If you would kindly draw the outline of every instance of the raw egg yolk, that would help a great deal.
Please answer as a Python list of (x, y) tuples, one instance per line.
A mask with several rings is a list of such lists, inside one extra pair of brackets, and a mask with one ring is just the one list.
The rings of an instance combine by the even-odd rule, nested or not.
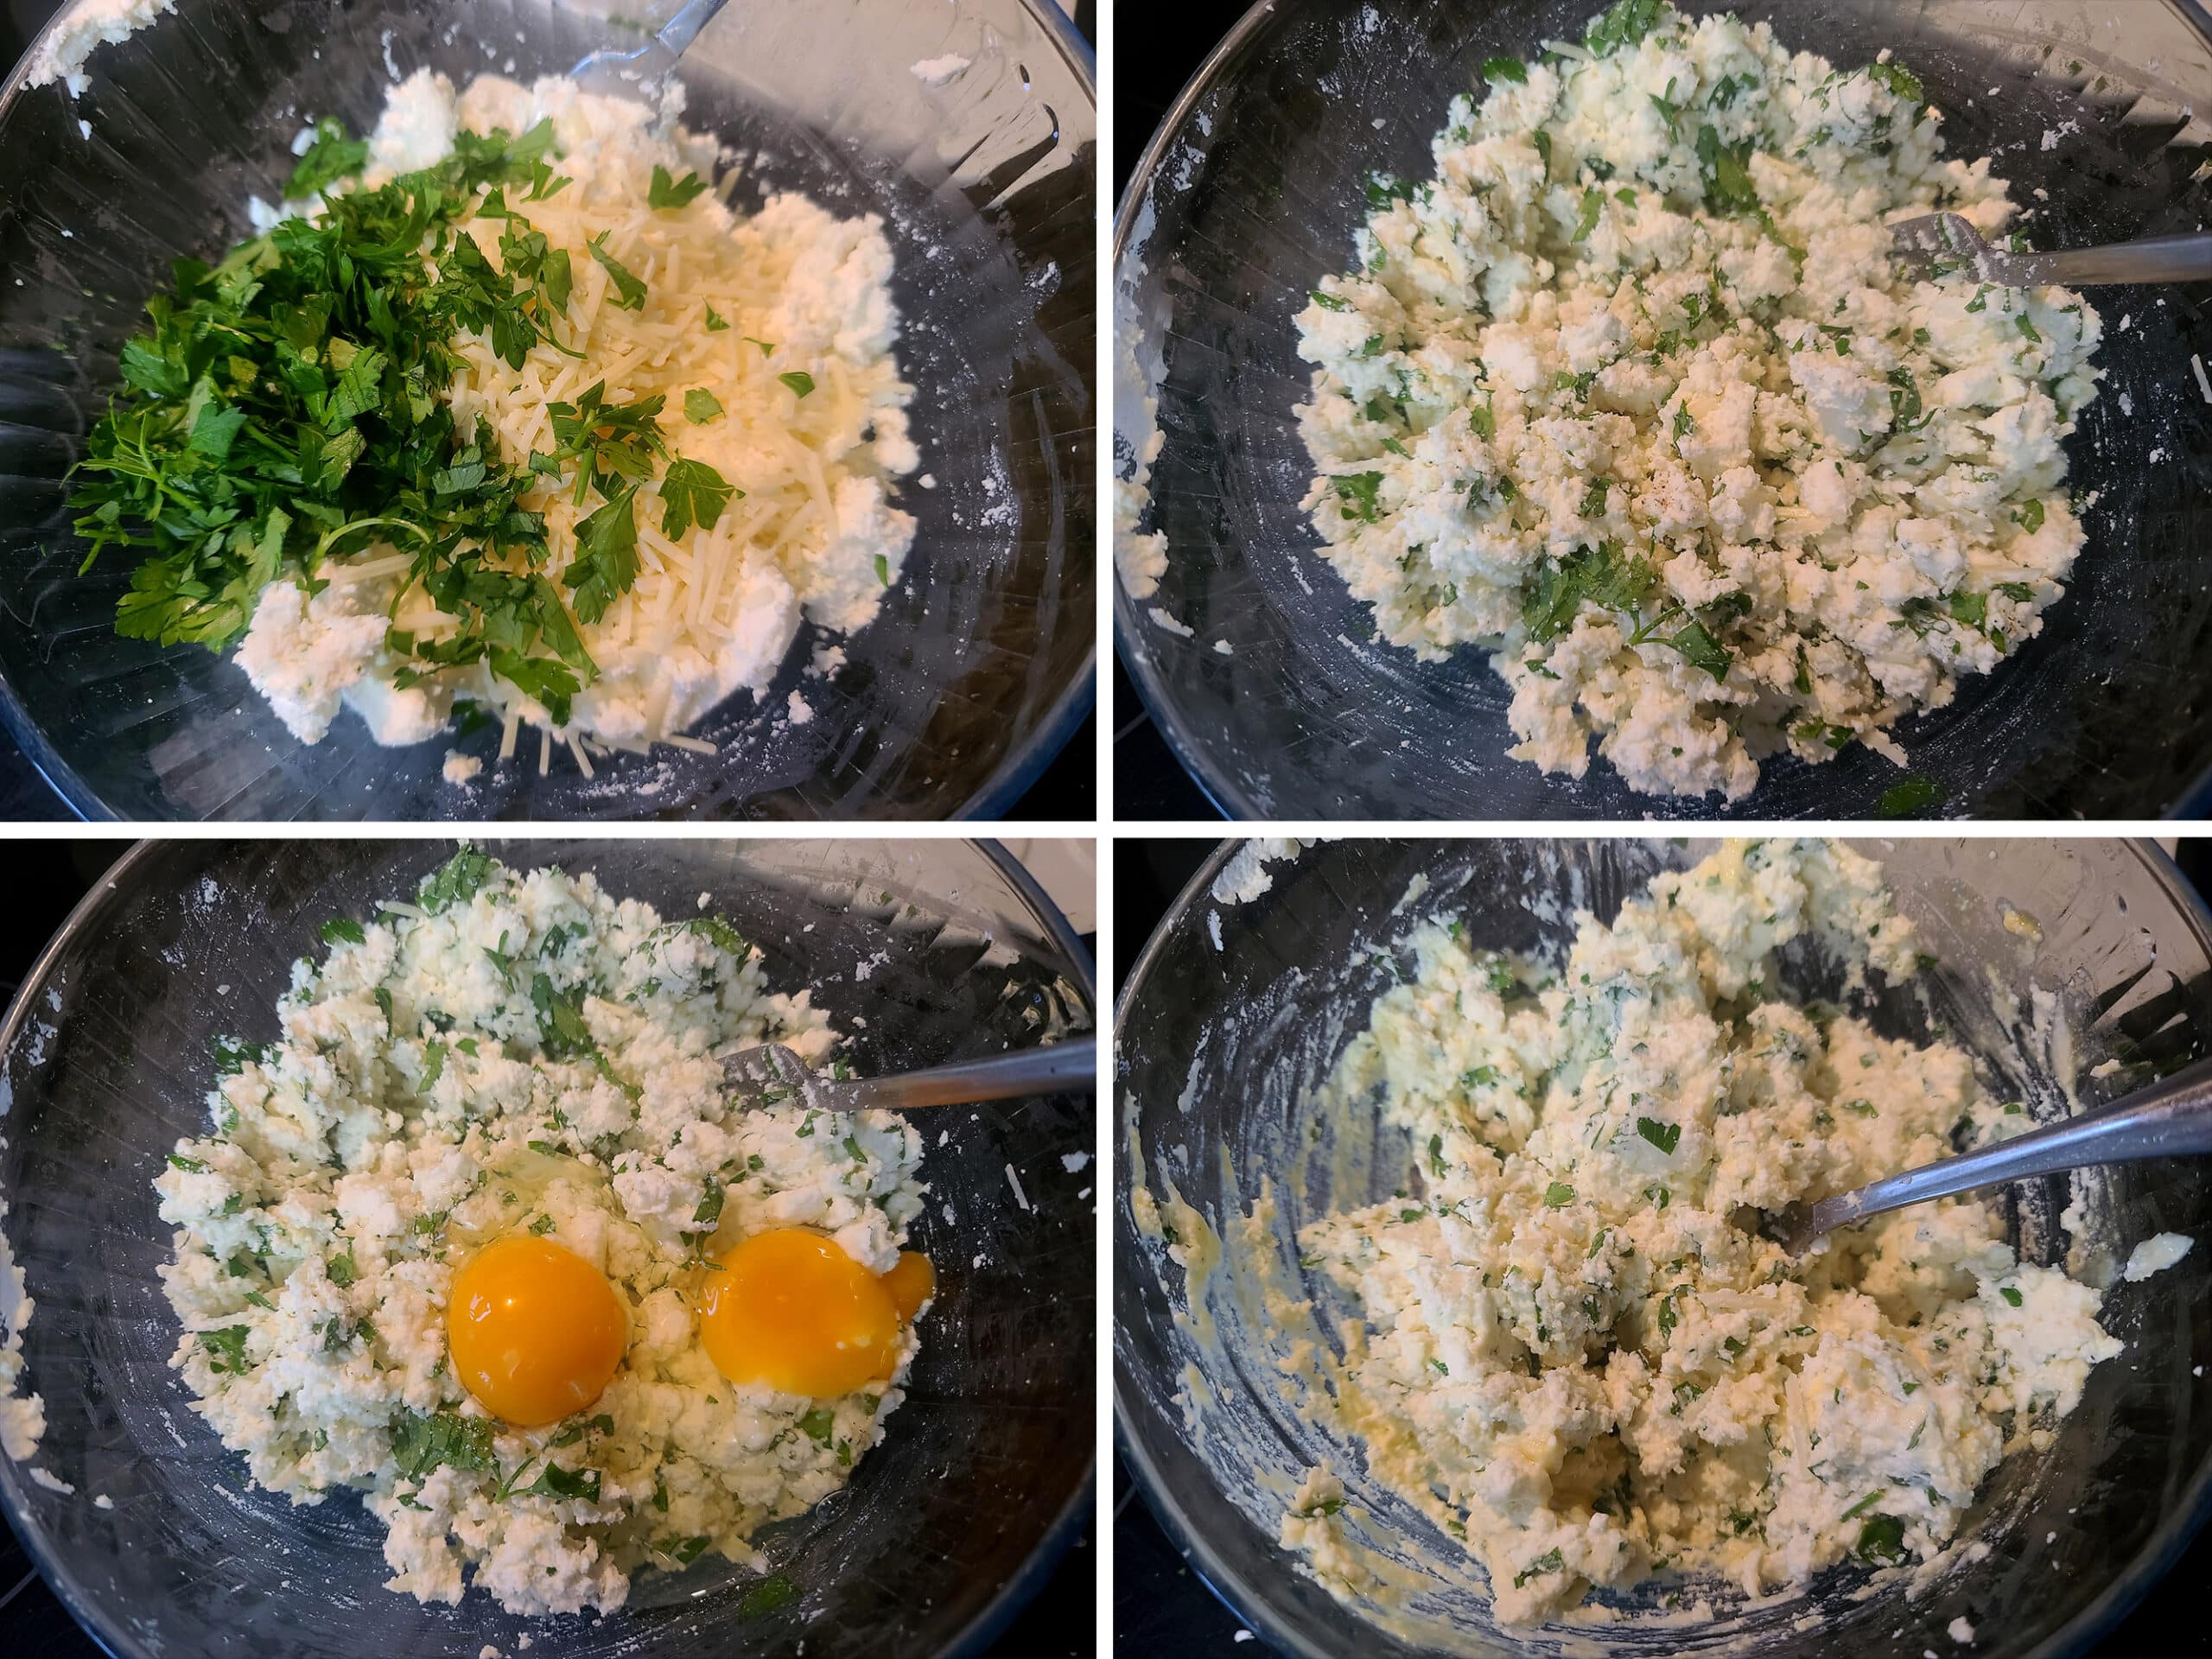
[(519, 1235), (495, 1239), (468, 1258), (454, 1276), (446, 1313), (449, 1351), (454, 1372), (473, 1395), (496, 1417), (522, 1428), (549, 1424), (585, 1409), (605, 1390), (624, 1356), (628, 1336), (626, 1313), (606, 1276), (574, 1251), (543, 1237)]
[(925, 1304), (935, 1295), (936, 1285), (933, 1265), (925, 1255), (910, 1251), (902, 1253), (890, 1271), (882, 1276), (882, 1281), (896, 1307), (902, 1323), (911, 1324)]
[(805, 1229), (783, 1229), (742, 1239), (721, 1259), (722, 1270), (707, 1274), (700, 1306), (701, 1337), (710, 1359), (730, 1381), (817, 1398), (837, 1396), (890, 1377), (897, 1365), (899, 1332), (909, 1307), (918, 1307), (934, 1283), (926, 1258), (908, 1253), (889, 1274), (879, 1276), (850, 1257), (834, 1241)]

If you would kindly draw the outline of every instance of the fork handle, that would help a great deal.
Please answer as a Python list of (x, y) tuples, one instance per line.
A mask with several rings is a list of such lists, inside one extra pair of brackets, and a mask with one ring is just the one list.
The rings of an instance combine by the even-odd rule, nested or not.
[(2015, 1180), (2088, 1166), (2212, 1152), (2212, 1059), (2197, 1062), (2129, 1096), (2120, 1105), (2053, 1122), (1990, 1147), (1963, 1154), (1878, 1181), (1814, 1206), (1824, 1231), (1916, 1203)]
[(2197, 232), (2149, 238), (2094, 248), (2014, 255), (2010, 263), (2020, 276), (2019, 286), (2061, 285), (2077, 286), (2212, 280), (2212, 232)]
[(1096, 1077), (1096, 1046), (1094, 1039), (1055, 1042), (978, 1061), (955, 1064), (889, 1077), (858, 1080), (848, 1086), (852, 1109), (897, 1109), (1013, 1098), (1044, 1093), (1095, 1090)]
[(655, 38), (672, 58), (685, 51), (707, 23), (728, 3), (728, 0), (690, 0), (658, 32)]

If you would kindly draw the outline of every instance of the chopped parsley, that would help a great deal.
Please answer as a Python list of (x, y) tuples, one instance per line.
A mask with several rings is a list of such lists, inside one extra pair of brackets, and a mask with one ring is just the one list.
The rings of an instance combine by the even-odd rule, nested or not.
[(464, 1417), (455, 1411), (441, 1411), (426, 1415), (403, 1409), (394, 1426), (393, 1456), (401, 1477), (419, 1483), (438, 1466), (449, 1466), (464, 1472), (487, 1471), (494, 1466), (494, 1426), (489, 1419)]
[(1941, 799), (1944, 792), (1942, 785), (1933, 779), (1916, 776), (1908, 778), (1885, 790), (1878, 798), (1876, 810), (1878, 816), (1885, 818), (1904, 817), (1925, 810)]
[(653, 168), (648, 193), (648, 206), (655, 210), (683, 208), (710, 188), (710, 181), (688, 171), (680, 181), (673, 179), (664, 166), (656, 165)]
[(664, 509), (662, 532), (672, 540), (687, 534), (695, 522), (702, 530), (711, 530), (732, 499), (741, 498), (744, 493), (727, 482), (715, 468), (702, 462), (679, 458), (671, 462), (659, 486)]

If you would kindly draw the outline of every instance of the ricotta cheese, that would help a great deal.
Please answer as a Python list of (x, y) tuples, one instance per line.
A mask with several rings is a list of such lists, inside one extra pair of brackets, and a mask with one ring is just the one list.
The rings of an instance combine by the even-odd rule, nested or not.
[[(3, 1233), (0, 1233), (0, 1448), (12, 1461), (25, 1462), (35, 1454), (46, 1427), (43, 1398), (35, 1392), (16, 1393), (24, 1366), (23, 1344), (25, 1332), (35, 1309), (35, 1300), (28, 1294), (23, 1274)], [(4, 1223), (8, 1207), (5, 1199), (0, 1199), (0, 1223)]]
[(1430, 661), (1477, 645), (1510, 687), (1514, 758), (1580, 778), (1593, 747), (1635, 788), (1657, 794), (1745, 796), (1767, 758), (1785, 751), (1819, 764), (1856, 741), (1903, 763), (1888, 728), (1907, 714), (1945, 705), (1961, 676), (1988, 671), (2040, 628), (2084, 541), (2060, 445), (2097, 389), (2098, 314), (2071, 290), (1909, 279), (1891, 260), (1887, 220), (1945, 209), (2003, 238), (2017, 211), (1988, 162), (1942, 159), (1937, 111), (1914, 74), (1893, 61), (1844, 72), (1725, 13), (1691, 22), (1669, 7), (1632, 42), (1613, 27), (1533, 63), (1491, 60), (1487, 95), (1454, 99), (1426, 182), (1374, 176), (1355, 271), (1325, 277), (1297, 318), (1302, 355), (1317, 366), (1299, 423), (1318, 474), (1305, 501), (1326, 555), (1388, 641)]
[[(518, 726), (533, 723), (577, 750), (639, 749), (674, 739), (733, 693), (766, 689), (805, 620), (842, 633), (866, 628), (905, 567), (916, 523), (890, 499), (895, 480), (920, 464), (906, 419), (912, 389), (898, 378), (891, 251), (879, 218), (841, 219), (796, 194), (779, 194), (748, 218), (725, 205), (726, 187), (675, 207), (650, 206), (654, 174), (714, 175), (719, 152), (677, 124), (681, 88), (659, 106), (588, 93), (562, 77), (522, 85), (485, 75), (458, 94), (448, 79), (424, 69), (392, 89), (370, 143), (365, 186), (433, 165), (454, 150), (458, 133), (521, 132), (550, 120), (564, 188), (518, 207), (574, 271), (562, 350), (539, 340), (514, 370), (480, 333), (455, 339), (460, 371), (444, 394), (463, 430), (487, 423), (510, 466), (559, 448), (550, 410), (601, 382), (609, 405), (658, 395), (669, 457), (707, 464), (739, 491), (713, 524), (665, 536), (658, 480), (642, 485), (635, 503), (637, 579), (579, 634), (597, 671), (557, 728), (545, 707), (480, 663), (429, 672), (389, 648), (388, 632), (435, 641), (456, 626), (410, 576), (411, 548), (382, 543), (321, 567), (318, 592), (281, 580), (264, 588), (237, 660), (298, 740), (319, 742), (343, 707), (354, 709), (379, 744), (410, 745), (438, 735), (464, 698), (505, 717), (501, 759), (514, 753)], [(556, 583), (575, 554), (579, 527), (601, 504), (550, 478), (520, 499), (547, 523)], [(508, 219), (477, 217), (461, 227), (495, 266)], [(591, 249), (595, 240), (645, 288), (629, 308)]]
[(2144, 1241), (2133, 1249), (2123, 1269), (2123, 1278), (2129, 1282), (2140, 1282), (2178, 1263), (2192, 1249), (2193, 1240), (2183, 1234), (2161, 1233)]
[[(1775, 953), (1815, 944), (1861, 988), (1870, 972), (1900, 984), (1917, 972), (1914, 928), (1891, 905), (1875, 865), (1839, 845), (1732, 843), (1690, 871), (1657, 876), (1607, 927), (1584, 912), (1564, 963), (1549, 969), (1472, 948), (1457, 923), (1427, 925), (1414, 937), (1418, 971), (1378, 999), (1334, 1079), (1347, 1105), (1379, 1095), (1385, 1122), (1410, 1134), (1424, 1190), (1312, 1223), (1299, 1233), (1302, 1257), (1356, 1300), (1338, 1400), (1374, 1476), (1427, 1513), (1481, 1561), (1502, 1622), (1533, 1624), (1673, 1566), (1722, 1573), (1755, 1596), (1850, 1558), (1877, 1567), (1930, 1560), (1955, 1533), (1985, 1475), (2075, 1406), (2090, 1370), (2121, 1349), (2097, 1324), (2098, 1293), (2056, 1270), (2018, 1260), (1981, 1204), (1947, 1198), (1878, 1217), (1794, 1260), (1745, 1221), (1940, 1158), (1999, 1116), (1961, 1048), (1885, 1039), (1850, 1011), (1793, 1005), (1773, 989)], [(1352, 1555), (1312, 1480), (1282, 1531), (1335, 1593), (1356, 1597)]]
[(174, 0), (77, 0), (55, 24), (30, 58), (24, 85), (35, 88), (60, 80), (72, 99), (81, 95), (91, 83), (86, 67), (93, 52), (101, 45), (118, 43), (175, 9)]
[[(554, 869), (520, 874), (467, 849), (375, 923), (334, 920), (325, 960), (296, 962), (273, 1044), (226, 1043), (207, 1134), (181, 1140), (155, 1183), (176, 1249), (161, 1275), (181, 1328), (173, 1360), (205, 1419), (259, 1485), (308, 1505), (349, 1487), (385, 1526), (389, 1586), (424, 1601), (458, 1601), (468, 1578), (517, 1614), (620, 1607), (639, 1567), (677, 1567), (709, 1551), (756, 1566), (755, 1529), (808, 1510), (842, 1485), (900, 1402), (917, 1337), (905, 1327), (892, 1380), (829, 1401), (728, 1382), (700, 1346), (695, 1308), (712, 1253), (769, 1228), (810, 1227), (874, 1272), (887, 1272), (922, 1203), (920, 1136), (894, 1114), (833, 1115), (728, 1098), (720, 1055), (772, 1039), (827, 1065), (839, 1039), (804, 991), (770, 992), (759, 953), (712, 914), (676, 921)], [(455, 1269), (485, 1241), (520, 1231), (549, 1236), (604, 1273), (632, 1311), (627, 1352), (602, 1395), (568, 1422), (524, 1431), (487, 1417), (448, 1364), (443, 1311)]]

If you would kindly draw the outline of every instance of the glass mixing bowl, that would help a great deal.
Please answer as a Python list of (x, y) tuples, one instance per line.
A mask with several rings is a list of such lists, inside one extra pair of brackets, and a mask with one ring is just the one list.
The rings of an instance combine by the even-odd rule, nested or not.
[[(1311, 379), (1291, 321), (1322, 275), (1347, 269), (1371, 169), (1424, 180), (1450, 97), (1475, 88), (1486, 55), (1529, 55), (1545, 37), (1577, 38), (1599, 0), (1275, 1), (1249, 12), (1185, 91), (1140, 162), (1121, 206), (1115, 242), (1116, 363), (1129, 343), (1135, 364), (1115, 386), (1117, 468), (1126, 476), (1148, 383), (1163, 436), (1145, 527), (1163, 530), (1173, 552), (1159, 594), (1138, 603), (1116, 583), (1116, 639), (1123, 661), (1178, 756), (1230, 816), (1399, 819), (1867, 817), (1904, 773), (1859, 745), (1820, 767), (1777, 756), (1742, 802), (1643, 796), (1600, 760), (1578, 781), (1508, 759), (1507, 690), (1476, 648), (1428, 664), (1374, 639), (1371, 617), (1324, 559), (1300, 503), (1313, 473), (1292, 416)], [(2102, 289), (2107, 381), (2068, 446), (2072, 487), (2095, 497), (2085, 551), (2043, 632), (1992, 675), (1962, 681), (1953, 704), (1898, 727), (1914, 774), (1940, 783), (1948, 815), (2139, 817), (2212, 805), (2212, 569), (2198, 554), (2202, 505), (2212, 492), (2212, 414), (2189, 359), (2212, 353), (2212, 326), (2192, 289)], [(2190, 0), (1754, 0), (1732, 8), (1793, 47), (1857, 66), (1892, 48), (1943, 108), (1948, 155), (1995, 157), (2042, 246), (2078, 245), (2196, 229), (2212, 213), (2198, 170), (2212, 129), (2191, 111), (2212, 108), (2212, 46)], [(1156, 606), (1192, 631), (1186, 638), (1150, 620)]]
[[(2200, 1240), (2169, 1274), (2111, 1287), (2098, 1318), (2127, 1351), (2097, 1370), (2048, 1451), (2008, 1457), (1987, 1478), (1960, 1534), (1988, 1546), (1980, 1560), (1955, 1556), (1915, 1596), (1852, 1565), (1820, 1574), (1808, 1593), (1752, 1605), (1716, 1586), (1711, 1620), (1499, 1631), (1472, 1560), (1414, 1507), (1369, 1478), (1361, 1450), (1295, 1415), (1273, 1360), (1282, 1337), (1246, 1276), (1216, 1270), (1205, 1301), (1221, 1339), (1203, 1348), (1191, 1338), (1183, 1271), (1135, 1231), (1127, 1200), (1133, 1178), (1173, 1185), (1223, 1236), (1270, 1177), (1280, 1207), (1271, 1237), (1294, 1281), (1287, 1294), (1315, 1297), (1325, 1340), (1346, 1307), (1324, 1278), (1296, 1270), (1295, 1228), (1409, 1187), (1415, 1152), (1404, 1131), (1321, 1121), (1317, 1090), (1409, 956), (1405, 940), (1430, 915), (1463, 916), (1471, 944), (1517, 952), (1558, 950), (1581, 906), (1606, 919), (1656, 870), (1694, 863), (1707, 849), (1674, 842), (1362, 841), (1327, 842), (1272, 868), (1272, 891), (1241, 906), (1216, 903), (1208, 890), (1237, 843), (1227, 844), (1190, 883), (1134, 966), (1117, 1005), (1114, 1364), (1120, 1446), (1179, 1549), (1260, 1637), (1289, 1656), (1603, 1656), (1607, 1659), (1751, 1652), (1764, 1659), (1907, 1659), (1963, 1651), (1944, 1632), (1955, 1617), (1973, 1623), (1977, 1659), (2071, 1659), (2137, 1601), (2212, 1510), (2212, 1165), (2183, 1159), (2116, 1167), (2091, 1182), (2083, 1274), (2103, 1282), (2137, 1241), (2171, 1230)], [(2072, 1055), (2082, 1104), (2092, 1107), (2212, 1047), (2212, 916), (2147, 842), (1913, 840), (1866, 844), (1939, 962), (1929, 995), (1884, 994), (1871, 1015), (1883, 1034), (1921, 1039), (1941, 1022), (1982, 1062), (1992, 1083), (2045, 1119), (2069, 1109), (2050, 1057)], [(1317, 1463), (1344, 1476), (1350, 1505), (1375, 1517), (1364, 1539), (1408, 1574), (1402, 1637), (1370, 1624), (1332, 1599), (1274, 1541), (1287, 1498)], [(2067, 1177), (1994, 1192), (2024, 1259), (2060, 1260)], [(1791, 993), (1842, 1001), (1834, 965), (1792, 950), (1781, 964)], [(1648, 1614), (1660, 1605), (1654, 1583), (1603, 1601)], [(2031, 987), (2056, 999), (2056, 1019), (2035, 1033)], [(2006, 928), (2015, 909), (2040, 924), (2034, 943)]]
[[(83, 578), (62, 480), (117, 382), (116, 356), (179, 254), (212, 257), (249, 234), (247, 199), (277, 199), (304, 115), (339, 114), (357, 132), (372, 126), (391, 79), (428, 65), (453, 77), (564, 73), (588, 51), (639, 41), (624, 12), (659, 22), (677, 9), (490, 0), (424, 8), (397, 0), (275, 0), (249, 7), (180, 0), (175, 15), (92, 58), (91, 89), (73, 104), (59, 86), (0, 89), (0, 716), (72, 807), (88, 817), (538, 820), (690, 816), (796, 818), (995, 815), (1029, 785), (1080, 722), (1094, 696), (1094, 93), (1090, 54), (1049, 0), (965, 0), (920, 8), (899, 0), (755, 0), (722, 10), (682, 60), (690, 124), (743, 152), (741, 206), (793, 188), (842, 214), (880, 213), (893, 246), (900, 372), (916, 388), (912, 426), (934, 490), (909, 480), (897, 498), (919, 521), (912, 562), (833, 677), (801, 679), (823, 633), (808, 624), (766, 693), (729, 699), (692, 729), (715, 753), (666, 748), (538, 775), (534, 744), (461, 789), (441, 777), (448, 740), (387, 750), (348, 712), (318, 746), (300, 746), (227, 659), (116, 637), (111, 623), (134, 561), (112, 552)], [(943, 86), (925, 85), (910, 66), (953, 54), (974, 66)], [(789, 692), (802, 688), (816, 717), (799, 726), (784, 718)], [(488, 759), (498, 733), (478, 731), (458, 746)]]
[[(639, 1573), (619, 1613), (523, 1620), (474, 1592), (456, 1606), (426, 1605), (384, 1588), (383, 1528), (348, 1494), (308, 1509), (248, 1485), (168, 1367), (177, 1327), (155, 1273), (170, 1247), (149, 1182), (177, 1136), (203, 1126), (213, 1034), (273, 1035), (275, 1002), (322, 919), (407, 893), (453, 849), (434, 842), (192, 842), (142, 844), (106, 874), (28, 975), (0, 1033), (0, 1183), (7, 1235), (36, 1306), (25, 1336), (29, 1386), (44, 1395), (49, 1422), (37, 1462), (77, 1488), (62, 1497), (0, 1459), (0, 1507), (71, 1612), (112, 1652), (133, 1659), (280, 1654), (294, 1659), (516, 1652), (527, 1634), (532, 1659), (641, 1659), (725, 1652), (825, 1656), (973, 1654), (987, 1646), (1089, 1520), (1094, 1443), (1094, 1175), (1066, 1173), (1061, 1156), (1094, 1145), (1090, 1102), (1063, 1096), (951, 1109), (922, 1167), (931, 1197), (916, 1236), (941, 1274), (906, 1402), (843, 1491), (760, 1539), (800, 1597), (779, 1611), (745, 1618), (741, 1603), (758, 1578), (715, 1558), (677, 1574)], [(645, 843), (528, 841), (491, 849), (512, 864), (594, 871), (608, 891), (687, 917), (701, 891), (765, 952), (772, 988), (810, 985), (871, 1071), (980, 1056), (1090, 1026), (1094, 993), (1088, 953), (1027, 874), (992, 843), (658, 841)], [(852, 982), (852, 963), (881, 957), (866, 982)]]

